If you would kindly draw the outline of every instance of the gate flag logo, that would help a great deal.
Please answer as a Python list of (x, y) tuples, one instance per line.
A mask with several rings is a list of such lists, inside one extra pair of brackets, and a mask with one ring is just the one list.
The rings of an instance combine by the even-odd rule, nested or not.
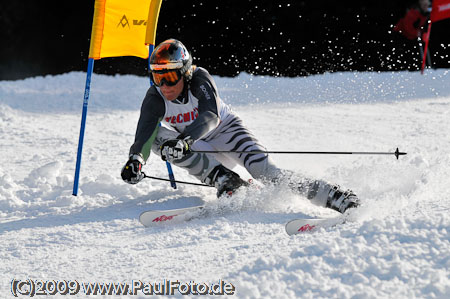
[[(106, 57), (133, 56), (144, 58), (148, 58), (149, 54), (148, 46), (145, 43), (147, 26), (143, 26), (149, 15), (150, 1), (160, 2), (160, 0), (95, 0), (95, 6), (90, 45), (89, 58), (98, 59)], [(155, 27), (156, 32), (156, 23)]]
[(117, 26), (117, 28), (120, 24), (124, 29), (125, 26), (129, 26), (127, 27), (130, 28), (128, 20), (126, 16), (127, 15), (123, 15), (122, 19), (119, 22)]

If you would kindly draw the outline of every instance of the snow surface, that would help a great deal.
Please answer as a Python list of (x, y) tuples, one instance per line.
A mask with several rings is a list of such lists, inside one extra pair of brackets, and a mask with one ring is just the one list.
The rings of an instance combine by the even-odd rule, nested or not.
[[(141, 102), (149, 83), (146, 77), (93, 75), (83, 155), (79, 197), (72, 196), (72, 190), (85, 79), (85, 73), (78, 72), (61, 75), (31, 78), (19, 81), (0, 81), (0, 293), (2, 298), (12, 297), (10, 286), (12, 279), (73, 280), (80, 282), (130, 282), (134, 280), (160, 282), (165, 279), (213, 283), (221, 280), (234, 284), (238, 298), (450, 298), (450, 115), (450, 72), (446, 70), (427, 70), (425, 75), (407, 72), (379, 73), (337, 73), (298, 78), (259, 77), (243, 74), (235, 78), (215, 78), (222, 97), (244, 120), (247, 125), (269, 150), (368, 151), (394, 151), (396, 147), (409, 153), (397, 160), (392, 156), (358, 156), (272, 155), (277, 164), (310, 177), (325, 179), (355, 191), (364, 202), (348, 224), (291, 237), (284, 232), (284, 223), (294, 218), (335, 216), (337, 212), (311, 205), (308, 201), (285, 190), (269, 188), (246, 190), (218, 203), (212, 188), (179, 185), (175, 191), (165, 182), (146, 180), (133, 187), (121, 181), (120, 172), (133, 139)], [(142, 211), (152, 208), (177, 208), (192, 205), (204, 199), (216, 212), (212, 216), (183, 223), (150, 228), (143, 228), (137, 220)], [(149, 175), (167, 177), (165, 164), (152, 155), (144, 169)], [(194, 181), (185, 171), (175, 168), (176, 179)], [(237, 169), (245, 177), (249, 175)]]

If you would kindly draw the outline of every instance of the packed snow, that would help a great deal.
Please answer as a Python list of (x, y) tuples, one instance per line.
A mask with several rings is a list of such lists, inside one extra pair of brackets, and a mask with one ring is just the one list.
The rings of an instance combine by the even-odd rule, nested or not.
[[(242, 74), (234, 78), (215, 77), (221, 97), (241, 116), (246, 124), (269, 150), (314, 151), (393, 151), (397, 148), (408, 153), (396, 160), (394, 156), (348, 155), (271, 155), (279, 167), (295, 171), (307, 177), (324, 179), (353, 190), (362, 200), (362, 206), (353, 212), (350, 223), (289, 237), (284, 230), (285, 223), (294, 218), (335, 217), (338, 212), (312, 205), (305, 199), (283, 188), (256, 186), (236, 193), (233, 197), (216, 200), (214, 188), (183, 185), (174, 190), (165, 182), (146, 179), (137, 185), (128, 185), (121, 180), (120, 171), (127, 159), (129, 147), (133, 142), (141, 102), (149, 85), (148, 78), (132, 76), (113, 76), (93, 75), (82, 162), (79, 195), (72, 195), (74, 173), (86, 74), (81, 72), (11, 81), (0, 81), (0, 291), (2, 298), (14, 297), (10, 289), (18, 286), (14, 281), (75, 281), (79, 283), (117, 283), (178, 281), (184, 283), (211, 284), (225, 282), (234, 286), (235, 296), (244, 298), (450, 298), (450, 112), (450, 70), (427, 70), (424, 74), (408, 72), (372, 73), (337, 73), (295, 78), (275, 78)], [(214, 211), (209, 216), (181, 223), (144, 228), (138, 221), (140, 213), (149, 209), (173, 209), (197, 204), (203, 201)], [(148, 175), (167, 178), (166, 165), (153, 154), (143, 169)], [(176, 180), (196, 182), (183, 170), (174, 168)], [(120, 298), (144, 298), (145, 294), (137, 292)], [(242, 168), (236, 168), (243, 177), (250, 178)], [(76, 297), (86, 297), (82, 286)], [(18, 297), (28, 297), (26, 287)]]

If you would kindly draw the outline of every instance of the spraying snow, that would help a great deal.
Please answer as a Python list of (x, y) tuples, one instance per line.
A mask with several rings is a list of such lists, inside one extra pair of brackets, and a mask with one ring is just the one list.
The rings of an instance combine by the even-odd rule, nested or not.
[[(215, 78), (222, 98), (239, 114), (246, 124), (269, 150), (394, 151), (396, 147), (409, 153), (397, 160), (392, 156), (314, 156), (272, 155), (278, 166), (312, 177), (324, 179), (353, 190), (364, 202), (351, 223), (288, 238), (283, 225), (293, 218), (336, 216), (337, 212), (315, 206), (291, 192), (270, 187), (245, 189), (229, 199), (216, 201), (214, 188), (182, 185), (175, 191), (166, 183), (148, 179), (135, 186), (124, 183), (120, 177), (120, 169), (126, 161), (129, 147), (133, 141), (141, 102), (148, 87), (148, 79), (132, 76), (93, 76), (82, 163), (79, 197), (72, 196), (72, 192), (85, 74), (77, 72), (56, 76), (37, 77), (19, 81), (0, 81), (0, 243), (1, 293), (12, 298), (10, 287), (12, 279), (59, 280), (86, 282), (115, 282), (179, 280), (183, 282), (216, 283), (220, 280), (232, 283), (239, 298), (267, 297), (276, 298), (384, 297), (397, 298), (427, 297), (450, 298), (450, 198), (447, 190), (450, 174), (449, 134), (450, 122), (450, 72), (445, 70), (433, 70), (422, 76), (417, 73), (338, 73), (298, 78), (259, 77), (243, 74), (235, 78)], [(213, 212), (210, 216), (182, 223), (145, 228), (136, 220), (141, 212), (150, 209), (180, 208), (197, 204), (205, 200)], [(167, 177), (165, 163), (152, 155), (143, 170), (149, 175)], [(174, 168), (178, 180), (194, 181), (185, 171)]]

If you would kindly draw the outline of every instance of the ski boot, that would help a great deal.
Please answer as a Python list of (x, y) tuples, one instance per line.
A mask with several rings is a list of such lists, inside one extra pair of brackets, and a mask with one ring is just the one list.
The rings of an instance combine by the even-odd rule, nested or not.
[(211, 186), (215, 186), (217, 190), (217, 198), (224, 194), (231, 196), (233, 192), (237, 189), (242, 186), (248, 186), (249, 184), (240, 178), (238, 174), (227, 168), (222, 165), (219, 165), (214, 168), (206, 178), (203, 182)]
[(328, 194), (327, 202), (326, 203), (326, 207), (333, 209), (342, 213), (349, 209), (358, 207), (360, 203), (357, 197), (351, 190), (343, 191), (338, 186), (334, 185), (336, 186), (332, 186)]

